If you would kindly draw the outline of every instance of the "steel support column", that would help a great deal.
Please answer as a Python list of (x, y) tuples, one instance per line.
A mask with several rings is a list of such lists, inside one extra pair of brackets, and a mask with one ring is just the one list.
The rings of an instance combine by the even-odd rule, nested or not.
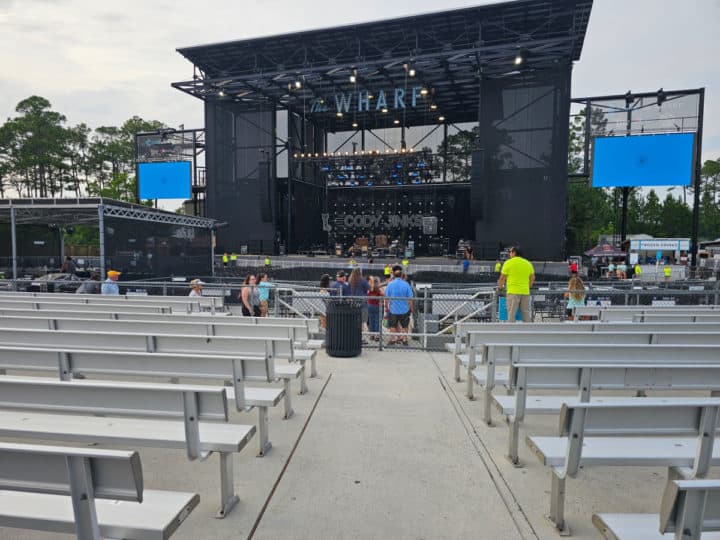
[(13, 290), (17, 292), (17, 250), (16, 227), (16, 210), (14, 207), (10, 207), (11, 231), (12, 255)]
[(699, 221), (701, 180), (702, 158), (702, 147), (703, 125), (705, 88), (700, 88), (699, 93), (698, 116), (698, 125), (696, 139), (696, 155), (693, 203), (693, 211), (691, 241), (691, 267), (695, 272), (697, 268)]
[(105, 262), (105, 240), (104, 236), (105, 232), (104, 215), (104, 205), (100, 204), (98, 207), (99, 233), (100, 251), (100, 280), (103, 282), (106, 276)]

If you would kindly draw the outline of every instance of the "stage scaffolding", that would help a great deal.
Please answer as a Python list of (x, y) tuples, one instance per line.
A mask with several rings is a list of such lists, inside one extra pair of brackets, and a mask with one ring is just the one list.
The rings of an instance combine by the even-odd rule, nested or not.
[(187, 273), (198, 275), (210, 275), (213, 269), (215, 220), (165, 211), (103, 198), (81, 198), (77, 199), (12, 199), (0, 200), (0, 227), (7, 230), (0, 245), (0, 255), (12, 272), (13, 280), (17, 280), (20, 269), (40, 267), (59, 268), (64, 254), (63, 236), (78, 226), (97, 227), (99, 242), (99, 263), (96, 269), (103, 276), (109, 267), (121, 271), (127, 276), (145, 277)]
[[(432, 130), (438, 139), (428, 146), (437, 155), (445, 154), (448, 137), (464, 131), (472, 135), (464, 148), (469, 176), (466, 186), (458, 186), (455, 196), (471, 201), (461, 218), (462, 237), (497, 246), (518, 241), (529, 244), (535, 257), (558, 259), (563, 253), (565, 226), (567, 136), (572, 62), (579, 60), (593, 0), (522, 0), (395, 19), (267, 37), (177, 49), (193, 65), (192, 78), (171, 85), (204, 101), (207, 148), (207, 214), (229, 224), (219, 232), (219, 244), (229, 251), (256, 244), (265, 252), (295, 252), (319, 241), (330, 242), (320, 215), (333, 204), (326, 182), (315, 164), (295, 156), (375, 150), (408, 150)], [(540, 235), (523, 224), (529, 214), (543, 222), (547, 233)], [(449, 175), (445, 169), (440, 176), (444, 184)], [(460, 233), (453, 232), (452, 243), (459, 241)], [(353, 185), (329, 187), (352, 190)], [(378, 194), (386, 187), (375, 185)]]

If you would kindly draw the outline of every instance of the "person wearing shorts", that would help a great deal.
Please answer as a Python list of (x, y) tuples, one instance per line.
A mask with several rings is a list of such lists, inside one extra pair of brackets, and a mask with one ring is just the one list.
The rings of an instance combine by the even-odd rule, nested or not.
[(410, 323), (410, 315), (413, 309), (413, 292), (411, 286), (402, 278), (403, 272), (402, 266), (398, 265), (393, 267), (393, 278), (387, 286), (385, 292), (386, 299), (385, 303), (388, 311), (388, 325), (391, 336), (389, 342), (391, 344), (398, 342), (408, 345), (408, 334)]
[(500, 278), (498, 284), (498, 290), (507, 285), (507, 304), (508, 322), (515, 322), (517, 309), (520, 308), (523, 322), (531, 322), (530, 303), (530, 289), (533, 285), (535, 280), (534, 268), (530, 262), (521, 256), (522, 254), (519, 247), (515, 246), (510, 249), (509, 254), (509, 258), (503, 265)]

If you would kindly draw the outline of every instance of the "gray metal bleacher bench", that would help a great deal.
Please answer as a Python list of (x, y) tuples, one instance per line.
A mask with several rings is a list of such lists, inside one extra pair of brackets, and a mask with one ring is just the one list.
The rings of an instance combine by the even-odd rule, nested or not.
[(720, 480), (671, 480), (666, 484), (659, 514), (595, 514), (592, 519), (593, 523), (607, 540), (701, 540), (720, 540)]
[(228, 411), (225, 388), (193, 385), (134, 383), (107, 381), (61, 381), (36, 377), (21, 377), (1, 376), (0, 381), (0, 436), (40, 440), (178, 449), (184, 449), (190, 460), (207, 459), (214, 451), (220, 455), (220, 491), (221, 503), (218, 517), (224, 517), (239, 500), (234, 491), (232, 453), (240, 452), (255, 433), (255, 426), (227, 423)]
[[(78, 375), (128, 376), (152, 378), (196, 378), (220, 382), (232, 380), (232, 387), (226, 388), (228, 400), (234, 400), (237, 411), (258, 408), (258, 455), (264, 456), (272, 446), (269, 439), (268, 408), (276, 406), (284, 394), (284, 389), (248, 387), (247, 381), (270, 382), (274, 380), (274, 362), (268, 357), (245, 358), (216, 355), (201, 355), (173, 353), (152, 353), (76, 349), (69, 347), (42, 348), (38, 347), (0, 344), (0, 369), (18, 371), (49, 371), (57, 373), (60, 380), (69, 380)], [(286, 410), (287, 417), (293, 413)]]
[(562, 406), (559, 435), (555, 437), (527, 437), (527, 443), (541, 462), (551, 470), (551, 495), (549, 519), (558, 530), (570, 534), (564, 516), (565, 484), (567, 478), (575, 478), (583, 467), (669, 467), (671, 479), (691, 479), (704, 477), (711, 467), (720, 465), (720, 449), (715, 445), (720, 407), (720, 400), (711, 398), (697, 398), (683, 403), (645, 403), (643, 399), (631, 399), (626, 402), (604, 403), (569, 403)]
[(70, 534), (75, 533), (79, 540), (100, 540), (104, 538), (118, 538), (138, 540), (164, 540), (173, 534), (199, 502), (198, 494), (166, 491), (144, 490), (140, 458), (136, 451), (126, 451), (0, 443), (0, 526)]

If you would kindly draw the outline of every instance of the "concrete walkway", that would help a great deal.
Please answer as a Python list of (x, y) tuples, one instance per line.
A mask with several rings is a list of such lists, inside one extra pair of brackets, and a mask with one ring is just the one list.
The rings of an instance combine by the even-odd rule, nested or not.
[[(321, 377), (309, 380), (310, 393), (294, 398), (295, 417), (282, 421), (280, 407), (270, 412), (271, 452), (264, 458), (255, 457), (255, 444), (234, 458), (236, 489), (242, 501), (226, 519), (214, 519), (218, 494), (217, 456), (205, 462), (187, 462), (183, 452), (140, 448), (146, 488), (199, 492), (202, 502), (172, 538), (182, 539), (395, 539), (399, 540), (475, 538), (493, 540), (547, 540), (559, 538), (544, 520), (549, 500), (550, 474), (521, 442), (520, 453), (524, 468), (515, 468), (505, 458), (507, 430), (502, 422), (491, 428), (480, 422), (480, 403), (464, 398), (464, 384), (452, 381), (452, 359), (450, 354), (370, 350), (353, 359), (329, 358), (321, 351), (318, 364)], [(575, 539), (600, 539), (590, 520), (593, 512), (657, 512), (666, 475), (665, 469), (590, 469), (568, 483), (566, 513)], [(527, 433), (552, 434), (557, 430), (557, 417), (530, 417), (520, 439)], [(33, 540), (72, 537), (0, 528), (0, 540)], [(256, 423), (256, 413), (233, 413), (233, 423)]]

